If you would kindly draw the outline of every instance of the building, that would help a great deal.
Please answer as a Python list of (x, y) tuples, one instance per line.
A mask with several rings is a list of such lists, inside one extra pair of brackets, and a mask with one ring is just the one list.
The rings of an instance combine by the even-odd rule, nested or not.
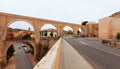
[(57, 35), (57, 30), (53, 29), (47, 29), (40, 31), (40, 33), (41, 37), (56, 37)]
[(99, 38), (108, 39), (116, 39), (116, 35), (119, 31), (120, 33), (120, 12), (117, 12), (111, 15), (111, 16), (100, 19), (99, 20)]
[(32, 32), (28, 29), (29, 30), (16, 29), (8, 28), (7, 30), (6, 39), (21, 39), (24, 35), (29, 34)]
[(93, 22), (89, 22), (86, 24), (87, 32), (86, 36), (89, 37), (98, 37), (98, 23)]
[(72, 30), (65, 31), (67, 30), (63, 30), (62, 33), (62, 35), (66, 35), (71, 34), (72, 36), (73, 32)]

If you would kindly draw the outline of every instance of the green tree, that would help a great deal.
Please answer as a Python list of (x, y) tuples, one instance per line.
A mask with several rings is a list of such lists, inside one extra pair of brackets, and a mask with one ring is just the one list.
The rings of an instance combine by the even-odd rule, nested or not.
[(31, 39), (31, 38), (30, 34), (27, 34), (23, 36), (22, 39)]
[(82, 25), (86, 25), (88, 22), (89, 21), (84, 21), (83, 20)]
[(120, 37), (120, 32), (118, 32), (116, 36), (116, 37), (119, 41)]

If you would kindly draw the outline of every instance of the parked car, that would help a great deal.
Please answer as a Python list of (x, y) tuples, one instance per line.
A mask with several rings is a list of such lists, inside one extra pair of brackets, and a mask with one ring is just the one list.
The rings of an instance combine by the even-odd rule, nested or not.
[(31, 52), (30, 51), (30, 49), (26, 47), (23, 47), (24, 51), (27, 53)]

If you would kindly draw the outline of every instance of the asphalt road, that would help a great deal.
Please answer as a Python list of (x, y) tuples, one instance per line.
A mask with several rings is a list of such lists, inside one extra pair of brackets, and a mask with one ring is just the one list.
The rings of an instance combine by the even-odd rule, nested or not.
[(21, 46), (21, 43), (16, 43), (15, 45), (14, 43), (15, 53), (15, 59), (16, 63), (15, 61), (16, 65), (16, 69), (33, 69), (33, 67), (31, 63), (26, 54)]
[(89, 46), (87, 46), (77, 41), (72, 38), (66, 38), (66, 39), (73, 47), (74, 48), (88, 60), (96, 69), (120, 69), (120, 56), (115, 55), (101, 50), (99, 49), (94, 48)]

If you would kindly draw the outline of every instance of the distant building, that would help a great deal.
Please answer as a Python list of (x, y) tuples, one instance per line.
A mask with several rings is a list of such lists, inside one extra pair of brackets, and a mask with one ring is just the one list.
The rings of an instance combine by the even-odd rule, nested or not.
[(62, 33), (62, 35), (66, 35), (71, 34), (72, 36), (73, 32), (72, 30), (65, 31), (67, 30), (63, 30)]
[(40, 36), (43, 37), (56, 37), (57, 35), (57, 30), (53, 29), (47, 29), (40, 31)]
[(86, 24), (87, 32), (86, 36), (89, 37), (98, 37), (98, 23), (93, 22), (89, 22)]
[(21, 39), (24, 35), (32, 33), (31, 32), (29, 28), (28, 30), (16, 29), (8, 28), (7, 30), (6, 39)]
[(117, 38), (116, 37), (116, 35), (119, 31), (120, 33), (120, 12), (117, 12), (111, 15), (111, 16), (100, 19), (99, 20), (99, 38), (113, 39)]

